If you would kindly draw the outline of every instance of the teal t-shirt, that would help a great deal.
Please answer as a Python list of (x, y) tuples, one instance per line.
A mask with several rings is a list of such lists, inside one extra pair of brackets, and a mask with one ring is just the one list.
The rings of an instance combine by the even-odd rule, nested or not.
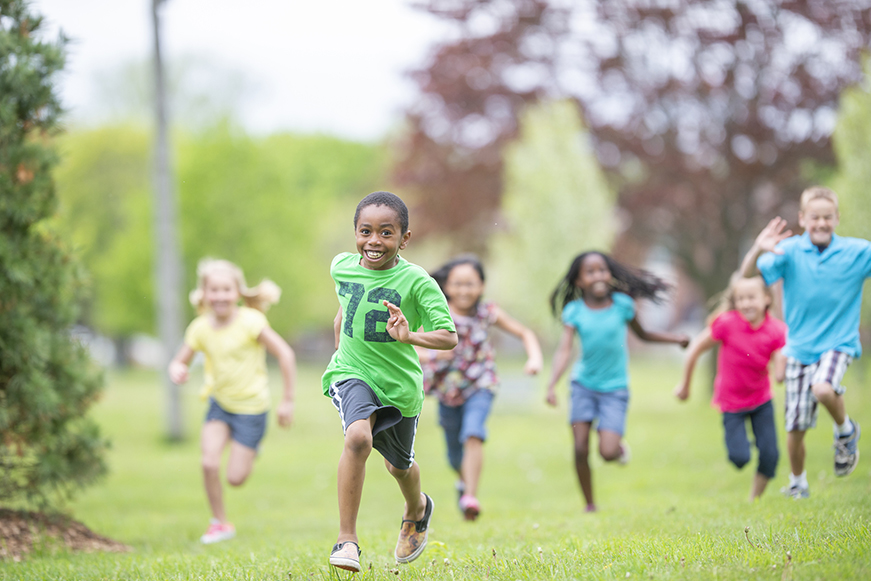
[(383, 404), (396, 406), (405, 418), (420, 415), (424, 398), (422, 373), (418, 356), (413, 346), (395, 341), (386, 331), (386, 322), (389, 317), (388, 309), (382, 303), (386, 300), (400, 307), (412, 331), (455, 330), (446, 299), (435, 280), (422, 268), (399, 257), (397, 265), (387, 270), (370, 270), (360, 265), (360, 255), (356, 253), (341, 253), (333, 259), (330, 270), (342, 311), (339, 346), (322, 377), (323, 392), (327, 396), (330, 385), (344, 379), (355, 378), (363, 380), (372, 388)]
[(629, 380), (628, 373), (627, 325), (635, 316), (635, 301), (625, 293), (613, 292), (612, 303), (609, 307), (601, 309), (590, 309), (581, 298), (565, 304), (562, 314), (563, 324), (574, 327), (580, 339), (582, 354), (573, 370), (572, 379), (590, 390), (606, 392), (628, 387)]

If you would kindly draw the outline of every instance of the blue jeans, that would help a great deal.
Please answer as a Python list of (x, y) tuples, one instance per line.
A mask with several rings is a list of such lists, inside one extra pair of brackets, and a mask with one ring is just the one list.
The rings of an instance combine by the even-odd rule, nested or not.
[(448, 460), (453, 469), (459, 472), (463, 457), (463, 446), (469, 437), (475, 437), (485, 442), (487, 434), (485, 423), (489, 415), (494, 395), (490, 390), (481, 389), (473, 393), (461, 406), (453, 407), (439, 403), (439, 422), (444, 430), (447, 449)]
[(740, 469), (750, 461), (751, 457), (750, 444), (747, 437), (745, 421), (749, 418), (755, 439), (755, 444), (759, 452), (757, 472), (769, 478), (773, 478), (779, 457), (773, 407), (771, 400), (754, 409), (737, 412), (723, 412), (723, 423), (725, 431), (725, 439), (729, 461)]

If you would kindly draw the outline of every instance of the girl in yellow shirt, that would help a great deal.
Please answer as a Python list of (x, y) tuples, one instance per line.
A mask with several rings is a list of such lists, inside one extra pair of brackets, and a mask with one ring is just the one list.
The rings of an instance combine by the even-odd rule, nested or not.
[(204, 483), (212, 514), (210, 526), (200, 540), (204, 543), (212, 543), (233, 538), (236, 529), (227, 520), (223, 502), (220, 468), (223, 451), (229, 444), (230, 450), (227, 471), (227, 481), (232, 487), (243, 484), (251, 472), (259, 443), (265, 433), (267, 414), (270, 404), (267, 380), (265, 351), (272, 353), (279, 363), (284, 386), (283, 397), (277, 411), (279, 425), (286, 428), (292, 423), (295, 376), (295, 356), (293, 350), (268, 324), (263, 312), (280, 298), (280, 289), (271, 281), (265, 280), (253, 288), (247, 288), (241, 268), (225, 260), (205, 259), (197, 265), (198, 284), (189, 297), (200, 314), (187, 328), (184, 343), (169, 365), (170, 379), (179, 385), (188, 380), (188, 365), (197, 350), (205, 355), (205, 380), (201, 396), (209, 398), (210, 403), (201, 434), (202, 463)]

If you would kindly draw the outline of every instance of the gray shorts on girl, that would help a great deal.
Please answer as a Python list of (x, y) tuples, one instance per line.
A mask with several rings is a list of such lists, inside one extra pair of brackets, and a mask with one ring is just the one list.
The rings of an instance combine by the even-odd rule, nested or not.
[(252, 449), (257, 450), (266, 430), (267, 422), (267, 411), (260, 414), (237, 414), (226, 411), (218, 404), (214, 398), (210, 398), (210, 403), (204, 422), (221, 421), (229, 426), (232, 439), (237, 442)]
[(384, 405), (369, 385), (360, 379), (352, 378), (339, 381), (331, 385), (328, 392), (342, 420), (343, 433), (354, 422), (363, 419), (368, 419), (372, 414), (376, 414), (376, 420), (373, 429), (373, 447), (394, 467), (405, 470), (411, 467), (414, 461), (414, 444), (419, 416), (404, 418), (397, 407)]

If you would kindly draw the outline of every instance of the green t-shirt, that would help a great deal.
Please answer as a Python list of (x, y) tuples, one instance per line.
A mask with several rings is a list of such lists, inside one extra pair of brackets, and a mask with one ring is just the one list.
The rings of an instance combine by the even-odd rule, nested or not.
[(385, 331), (389, 313), (382, 301), (386, 300), (400, 307), (412, 331), (455, 330), (445, 297), (436, 283), (424, 269), (399, 257), (397, 265), (387, 270), (370, 270), (360, 265), (360, 255), (356, 253), (341, 253), (333, 259), (330, 270), (342, 310), (339, 345), (322, 378), (323, 393), (327, 395), (330, 385), (343, 379), (356, 378), (363, 380), (373, 389), (383, 404), (396, 406), (405, 418), (420, 415), (424, 398), (421, 369), (418, 356), (413, 346), (396, 341)]

